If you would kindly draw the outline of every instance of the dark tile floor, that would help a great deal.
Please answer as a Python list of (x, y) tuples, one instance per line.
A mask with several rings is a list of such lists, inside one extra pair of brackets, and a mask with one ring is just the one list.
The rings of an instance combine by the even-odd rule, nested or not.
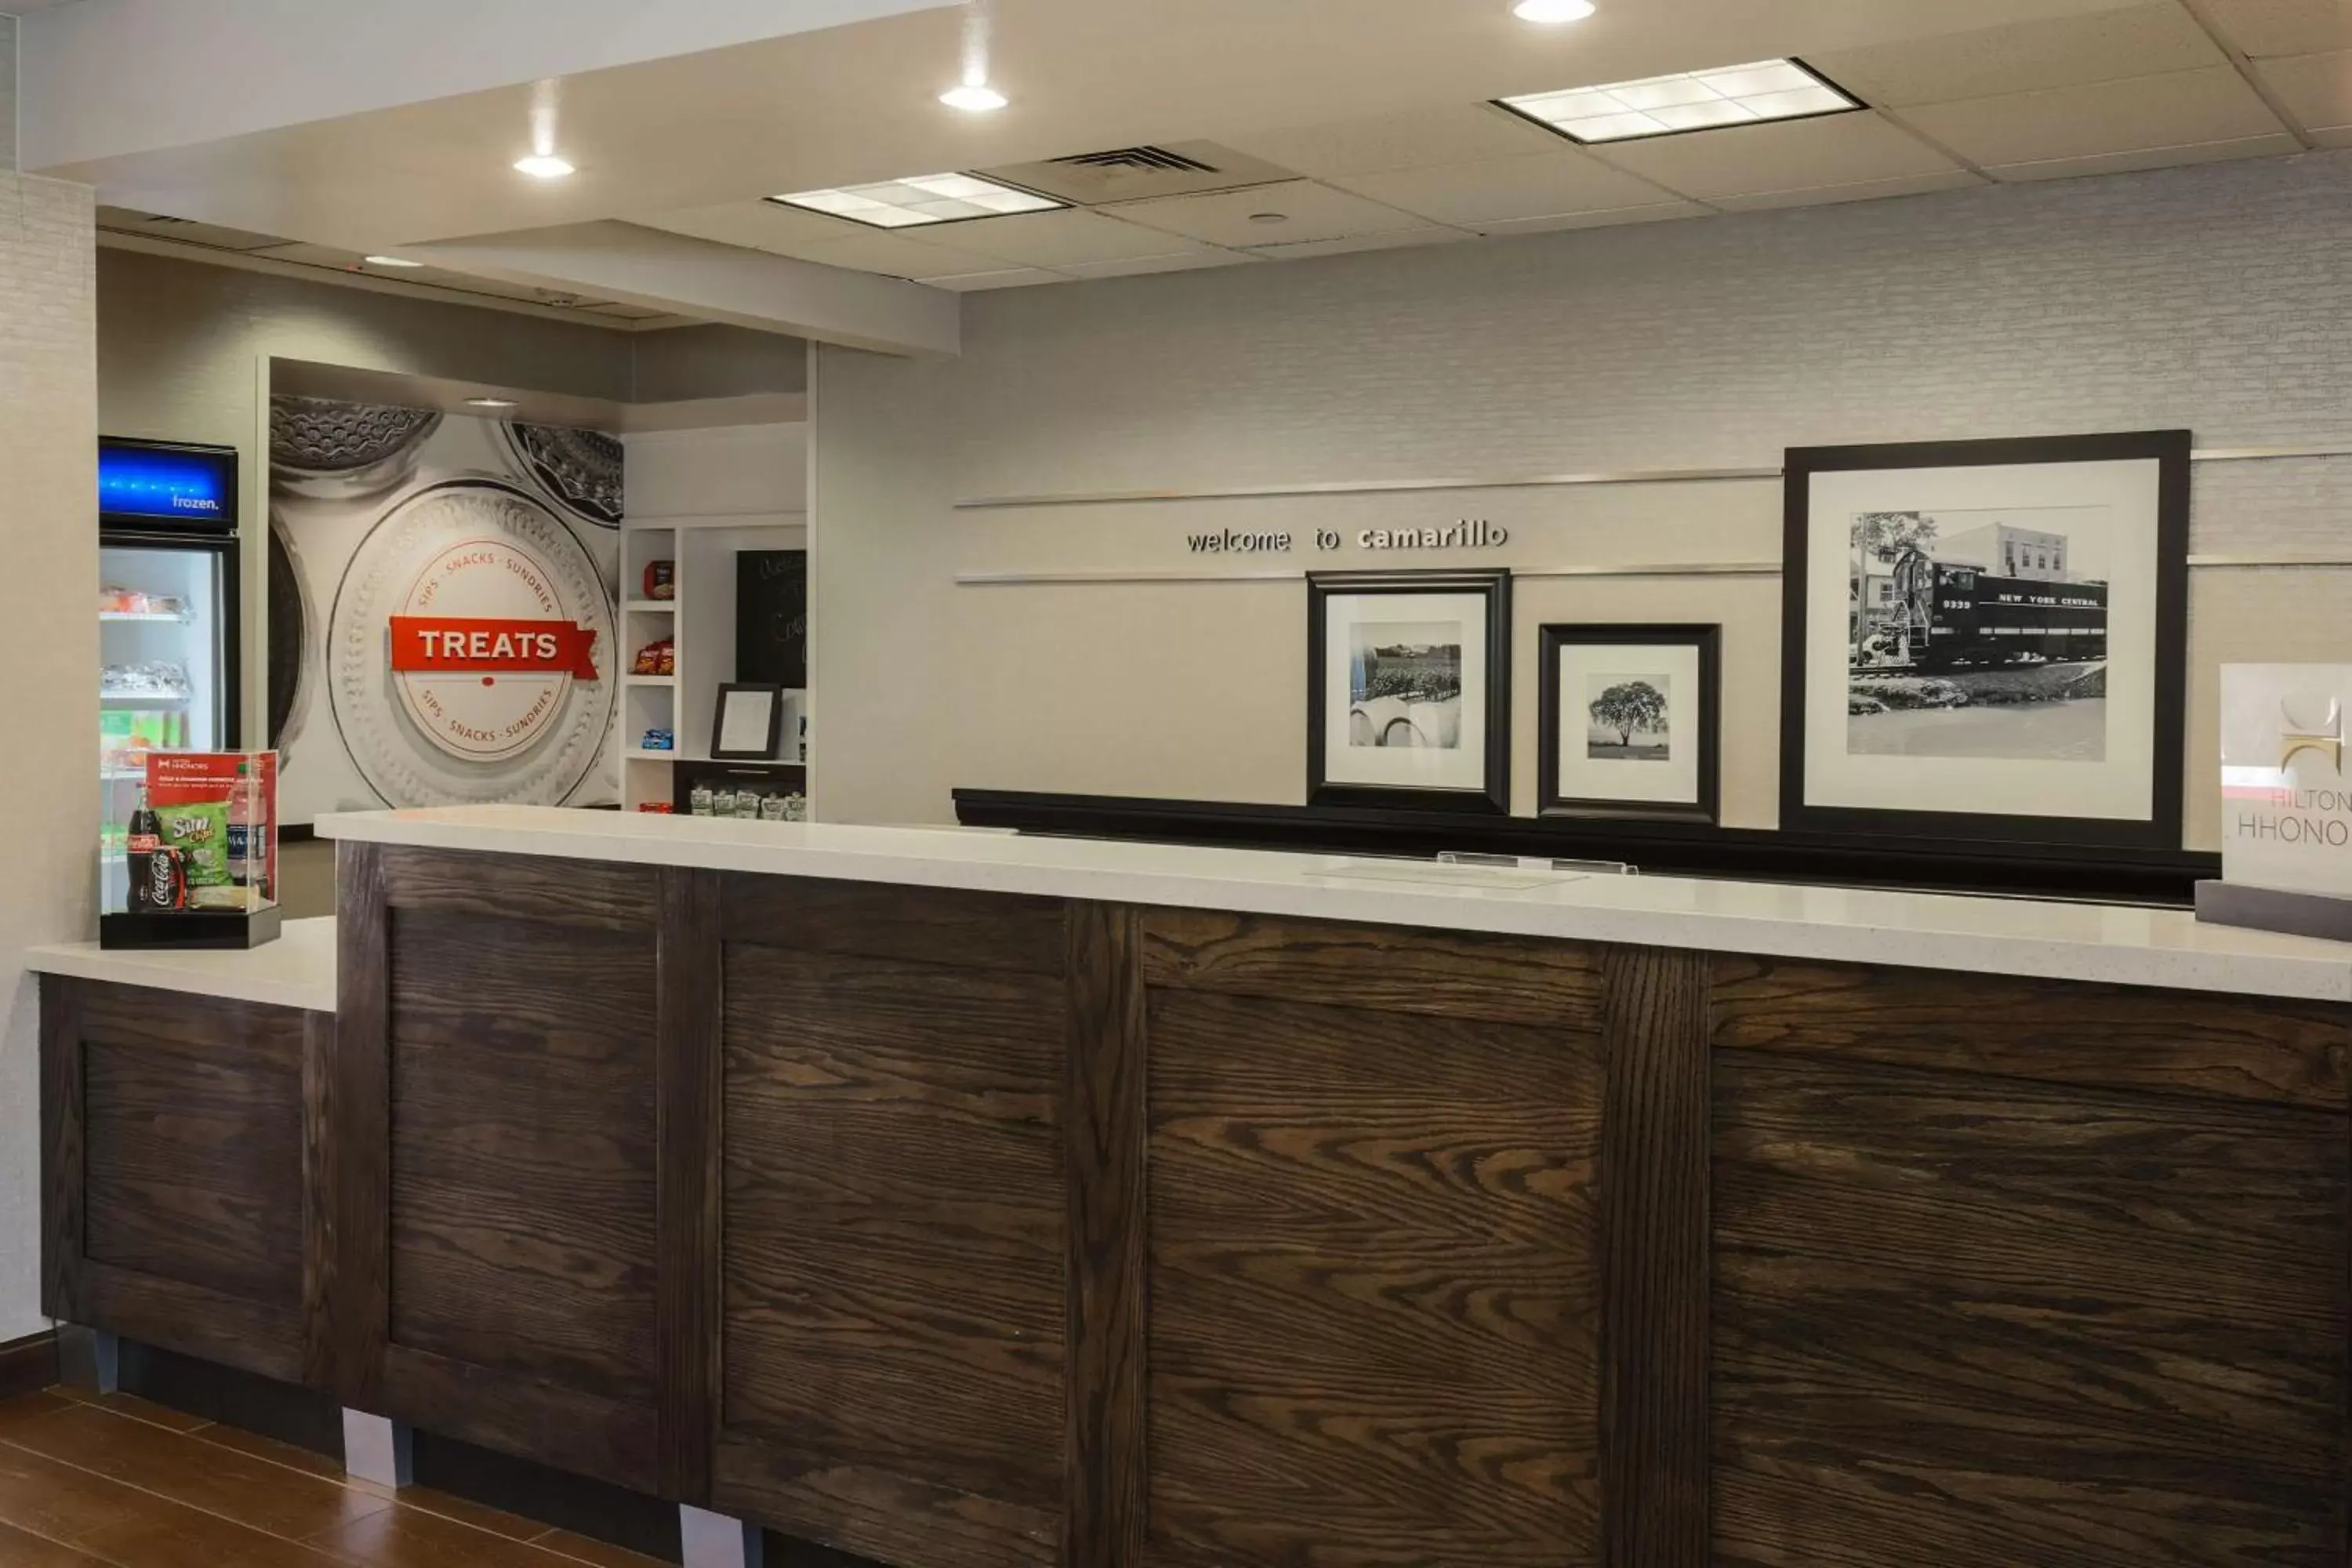
[(394, 1493), (343, 1476), (339, 1467), (320, 1456), (123, 1395), (93, 1396), (61, 1388), (0, 1403), (0, 1566), (26, 1568), (653, 1568), (656, 1561), (466, 1501), (415, 1488)]

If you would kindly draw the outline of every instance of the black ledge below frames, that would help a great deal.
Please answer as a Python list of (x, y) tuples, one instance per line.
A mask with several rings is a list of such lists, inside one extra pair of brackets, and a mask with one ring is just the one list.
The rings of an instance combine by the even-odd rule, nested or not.
[(2196, 882), (2221, 874), (2218, 855), (2180, 851), (2139, 851), (2032, 844), (2004, 845), (1814, 835), (1685, 824), (1532, 817), (1467, 819), (1455, 815), (957, 788), (953, 796), (961, 824), (1034, 834), (1311, 852), (1429, 857), (1444, 850), (1626, 861), (1650, 873), (2000, 895), (2190, 905)]

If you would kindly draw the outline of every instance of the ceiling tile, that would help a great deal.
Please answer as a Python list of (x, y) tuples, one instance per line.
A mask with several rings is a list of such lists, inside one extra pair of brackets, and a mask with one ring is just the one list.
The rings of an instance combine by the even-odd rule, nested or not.
[(1883, 106), (1903, 107), (2084, 84), (2227, 64), (2225, 56), (2176, 0), (1900, 41), (1843, 53), (1808, 57), (1808, 61), (1833, 80)]
[(1439, 226), (1332, 239), (1257, 247), (1251, 253), (1273, 260), (1306, 258), (1381, 249), (1411, 247), (1477, 238), (1471, 231)]
[(1990, 182), (1965, 170), (1952, 169), (1944, 173), (1786, 190), (1751, 193), (1714, 198), (1716, 205), (1731, 211), (1750, 211), (1839, 203), (1916, 195), (1985, 185)]
[(2352, 48), (2352, 6), (2342, 0), (2204, 0), (2205, 12), (2231, 45), (2255, 58), (2325, 52)]
[(2352, 49), (2264, 59), (2255, 65), (2256, 71), (2278, 96), (2284, 108), (2305, 129), (2316, 132), (2352, 126)]
[(1986, 166), (1986, 172), (2004, 183), (2019, 183), (2221, 162), (2252, 157), (2292, 155), (2304, 150), (2292, 135), (2282, 132), (2272, 135), (2135, 151), (2101, 155)]
[(1667, 194), (1580, 151), (1564, 148), (1542, 154), (1335, 178), (1331, 183), (1367, 197), (1444, 224), (1475, 224), (1490, 220), (1550, 216), (1623, 207), (1657, 201)]
[[(1236, 247), (1253, 244), (1296, 243), (1423, 226), (1423, 220), (1412, 215), (1312, 181), (1294, 181), (1244, 190), (1126, 204), (1111, 210), (1117, 216), (1211, 244)], [(1280, 224), (1253, 221), (1260, 214), (1282, 214)]]
[(953, 243), (961, 248), (1026, 266), (1049, 268), (1164, 256), (1196, 247), (1163, 233), (1091, 210), (1071, 209), (973, 220), (957, 226)]
[(1061, 269), (1068, 274), (1082, 279), (1101, 279), (1222, 267), (1255, 260), (1256, 257), (1248, 253), (1208, 247), (1153, 257), (1072, 264)]
[(961, 292), (986, 290), (1068, 281), (1065, 274), (1034, 268), (1015, 268), (967, 273), (919, 279), (925, 286)]
[(1458, 104), (1224, 139), (1242, 150), (1314, 177), (1330, 177), (1468, 163), (1558, 151), (1559, 139), (1523, 119), (1484, 103)]
[(1671, 201), (1597, 212), (1487, 222), (1475, 226), (1481, 233), (1495, 237), (1542, 233), (1651, 222), (1707, 216), (1712, 209), (1691, 202)]
[(2250, 86), (2229, 66), (2086, 86), (1998, 96), (1923, 107), (1906, 111), (1912, 124), (1979, 166), (2096, 157), (2111, 153), (2217, 142), (2277, 134), (2284, 129)]
[(720, 243), (790, 254), (795, 246), (875, 231), (864, 226), (761, 199), (631, 218), (633, 222), (675, 233)]
[[(1000, 258), (924, 239), (918, 240), (902, 232), (872, 231), (818, 241), (798, 243), (785, 255), (830, 266), (875, 272), (905, 278), (923, 278), (992, 270), (1001, 267)], [(924, 233), (947, 237), (962, 226), (946, 224), (925, 226)]]
[(1706, 201), (1735, 195), (1950, 173), (1958, 166), (1950, 159), (1875, 113), (1849, 113), (1780, 122), (1724, 128), (1703, 132), (1615, 144), (1601, 153), (1608, 161), (1681, 195)]

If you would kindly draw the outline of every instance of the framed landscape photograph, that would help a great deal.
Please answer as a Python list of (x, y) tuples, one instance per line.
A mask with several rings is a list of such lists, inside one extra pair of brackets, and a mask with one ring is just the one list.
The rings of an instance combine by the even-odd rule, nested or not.
[(1503, 814), (1507, 811), (1508, 767), (1509, 576), (1505, 571), (1308, 574), (1307, 803), (1311, 806), (1380, 806)]
[(2165, 431), (2060, 437), (1790, 449), (1786, 465), (1781, 823), (1790, 829), (2177, 850), (2181, 843), (2189, 432)]
[(1719, 626), (1695, 625), (1543, 625), (1538, 632), (1540, 690), (1538, 811), (1543, 815), (1713, 823), (1718, 818)]

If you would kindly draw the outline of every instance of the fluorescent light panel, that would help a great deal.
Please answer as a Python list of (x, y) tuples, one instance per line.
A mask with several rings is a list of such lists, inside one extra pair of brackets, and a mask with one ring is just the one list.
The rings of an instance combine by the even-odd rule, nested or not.
[(768, 197), (770, 201), (887, 229), (917, 226), (1006, 215), (1059, 209), (1068, 204), (971, 174), (953, 173), (913, 177), (844, 188), (817, 190)]
[(1503, 105), (1582, 143), (1608, 142), (1726, 126), (1850, 111), (1864, 107), (1858, 100), (1794, 60), (1778, 59), (1501, 100)]

